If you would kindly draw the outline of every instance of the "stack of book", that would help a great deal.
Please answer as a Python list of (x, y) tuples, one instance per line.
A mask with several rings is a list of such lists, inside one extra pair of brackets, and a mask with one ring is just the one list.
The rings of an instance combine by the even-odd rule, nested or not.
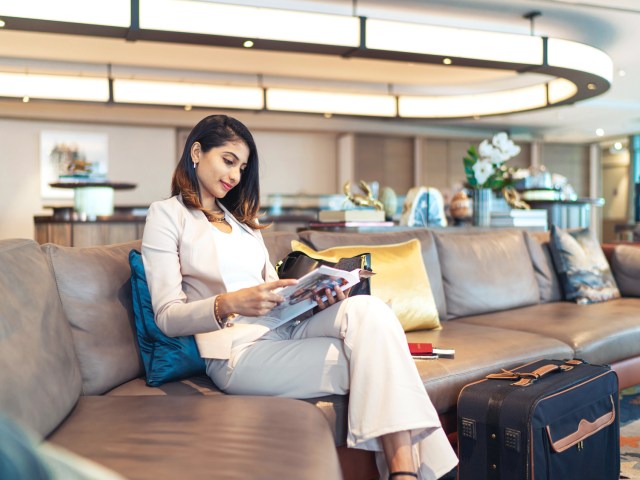
[(502, 212), (492, 212), (490, 225), (494, 227), (536, 227), (546, 230), (548, 226), (547, 215), (547, 209), (511, 209), (510, 211)]
[(332, 210), (322, 210), (318, 212), (318, 222), (311, 222), (309, 227), (385, 227), (394, 225), (392, 221), (385, 221), (385, 215), (384, 211), (370, 208), (362, 209)]
[(528, 201), (556, 201), (563, 200), (562, 190), (548, 189), (526, 189), (521, 192), (521, 196), (523, 200)]

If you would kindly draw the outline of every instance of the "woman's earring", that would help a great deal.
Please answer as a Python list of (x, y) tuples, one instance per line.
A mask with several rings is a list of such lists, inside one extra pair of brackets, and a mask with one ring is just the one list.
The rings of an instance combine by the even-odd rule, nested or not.
[(196, 163), (194, 160), (193, 165), (194, 170), (195, 169), (197, 164)]

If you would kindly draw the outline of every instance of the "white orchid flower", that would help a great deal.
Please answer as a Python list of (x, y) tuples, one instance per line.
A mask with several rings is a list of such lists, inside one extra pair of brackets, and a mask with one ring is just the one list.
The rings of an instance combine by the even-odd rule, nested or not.
[(501, 150), (505, 150), (506, 145), (510, 141), (506, 132), (500, 132), (495, 135), (492, 139), (492, 144), (497, 148)]
[(500, 163), (504, 162), (520, 153), (521, 150), (519, 146), (515, 145), (513, 141), (509, 139), (506, 132), (501, 132), (493, 136), (492, 143), (500, 153)]
[(491, 157), (492, 153), (494, 149), (493, 145), (488, 142), (488, 140), (484, 139), (480, 144), (478, 148), (478, 153), (481, 158), (484, 158)]
[(515, 156), (519, 154), (521, 150), (520, 146), (515, 145), (510, 139), (509, 143), (510, 141), (509, 149), (508, 147), (507, 152), (510, 156), (510, 158)]
[(493, 164), (489, 160), (485, 159), (478, 160), (473, 166), (474, 174), (478, 186), (481, 188), (488, 179), (495, 171)]
[(502, 157), (501, 151), (487, 141), (489, 140), (483, 140), (483, 142), (479, 145), (478, 152), (480, 158), (488, 161), (494, 164), (499, 164), (503, 162)]

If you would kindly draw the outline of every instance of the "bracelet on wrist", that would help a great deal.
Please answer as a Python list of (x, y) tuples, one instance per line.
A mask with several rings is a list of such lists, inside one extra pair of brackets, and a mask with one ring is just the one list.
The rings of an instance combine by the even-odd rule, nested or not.
[(214, 318), (220, 327), (220, 328), (224, 328), (225, 324), (224, 319), (221, 318), (219, 312), (219, 302), (221, 295), (217, 295), (215, 299), (214, 304)]

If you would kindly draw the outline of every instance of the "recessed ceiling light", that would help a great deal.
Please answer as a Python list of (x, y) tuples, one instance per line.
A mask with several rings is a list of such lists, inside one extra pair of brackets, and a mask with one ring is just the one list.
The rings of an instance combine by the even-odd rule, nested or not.
[(192, 109), (192, 105), (185, 105), (184, 108), (185, 111), (191, 111)]
[(444, 58), (443, 60), (443, 64), (447, 65), (451, 65), (452, 64), (452, 60), (449, 58)]
[(622, 69), (619, 69), (618, 71), (618, 75), (621, 77), (625, 77), (626, 75), (626, 71)]
[(5, 21), (4, 21), (0, 19), (0, 28), (4, 27), (6, 25)]
[(600, 136), (598, 137), (604, 136), (605, 133), (603, 129), (601, 128), (597, 128), (595, 132), (597, 136)]
[(615, 150), (619, 151), (622, 150), (622, 143), (620, 142), (615, 142), (613, 146)]
[(254, 46), (254, 42), (250, 40), (246, 40), (243, 44), (243, 47), (248, 48), (252, 48)]
[(28, 96), (24, 96), (22, 99), (23, 103), (28, 103), (30, 101), (30, 97)]
[(323, 117), (324, 115), (324, 119), (325, 118), (329, 119), (332, 118), (333, 115), (330, 113), (324, 113)]

